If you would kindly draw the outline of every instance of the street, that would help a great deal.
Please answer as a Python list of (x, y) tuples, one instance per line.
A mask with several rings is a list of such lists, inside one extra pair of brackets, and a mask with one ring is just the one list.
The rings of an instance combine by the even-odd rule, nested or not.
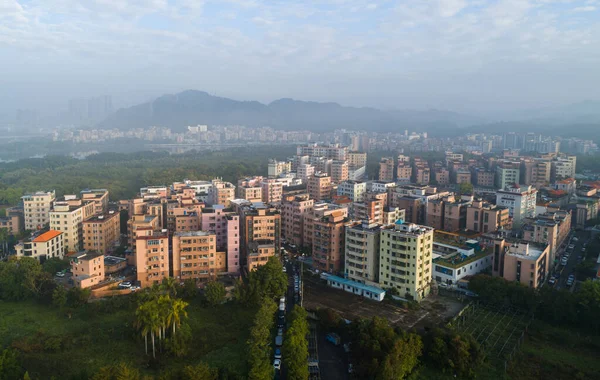
[(589, 232), (583, 231), (577, 231), (574, 236), (577, 236), (578, 242), (567, 238), (564, 245), (564, 249), (559, 250), (562, 254), (566, 251), (569, 244), (575, 245), (568, 259), (566, 266), (562, 267), (559, 262), (555, 274), (561, 273), (556, 285), (556, 289), (567, 289), (571, 291), (574, 291), (577, 285), (577, 279), (571, 287), (566, 284), (570, 274), (576, 275), (574, 271), (579, 262), (577, 257), (585, 257), (586, 252), (581, 251), (584, 245), (589, 239)]

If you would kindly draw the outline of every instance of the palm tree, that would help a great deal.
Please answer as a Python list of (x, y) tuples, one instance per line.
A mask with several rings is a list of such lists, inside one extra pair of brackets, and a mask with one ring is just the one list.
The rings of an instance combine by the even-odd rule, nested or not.
[(147, 304), (142, 304), (137, 308), (136, 313), (135, 327), (140, 331), (145, 340), (145, 348), (146, 356), (148, 353), (148, 347), (147, 343), (148, 334), (150, 331), (149, 323), (150, 324)]
[(181, 316), (187, 318), (187, 313), (184, 309), (190, 304), (180, 299), (173, 299), (171, 306), (171, 316), (173, 331), (174, 335), (176, 330), (176, 325), (179, 326), (181, 325)]
[(167, 291), (170, 296), (175, 297), (177, 294), (177, 280), (171, 277), (165, 277), (165, 279), (164, 277), (160, 286), (161, 287), (163, 291)]
[(155, 358), (155, 333), (160, 333), (161, 325), (157, 308), (157, 306), (153, 301), (148, 303), (149, 314), (148, 323), (148, 327), (151, 333), (152, 344), (153, 352), (153, 358)]

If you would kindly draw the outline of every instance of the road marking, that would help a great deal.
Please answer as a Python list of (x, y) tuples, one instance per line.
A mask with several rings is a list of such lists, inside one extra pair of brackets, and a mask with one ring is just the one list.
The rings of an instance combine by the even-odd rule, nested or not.
[(409, 325), (409, 329), (416, 325), (419, 321), (425, 318), (429, 313), (430, 312), (427, 312), (424, 314), (419, 318), (410, 326)]

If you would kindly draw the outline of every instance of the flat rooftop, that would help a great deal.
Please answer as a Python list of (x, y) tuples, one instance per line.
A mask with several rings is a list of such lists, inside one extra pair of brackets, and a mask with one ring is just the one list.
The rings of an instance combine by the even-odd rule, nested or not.
[(439, 257), (432, 260), (433, 263), (439, 265), (450, 268), (456, 269), (467, 265), (472, 262), (476, 261), (492, 254), (492, 249), (484, 249), (480, 251), (475, 251), (475, 253), (467, 256), (457, 252), (457, 253)]

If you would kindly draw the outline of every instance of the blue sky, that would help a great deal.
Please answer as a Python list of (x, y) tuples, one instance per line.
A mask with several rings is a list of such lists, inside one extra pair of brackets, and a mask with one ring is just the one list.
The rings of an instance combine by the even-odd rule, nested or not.
[(0, 0), (0, 103), (6, 113), (10, 107), (64, 107), (69, 98), (112, 93), (117, 103), (130, 104), (163, 94), (190, 88), (239, 99), (254, 99), (266, 102), (282, 97), (339, 102), (343, 104), (403, 108), (441, 108), (465, 112), (484, 113), (567, 103), (599, 98), (600, 70), (600, 0), (451, 0), (359, 1), (341, 0), (290, 1), (232, 0), (209, 1), (175, 0)]

